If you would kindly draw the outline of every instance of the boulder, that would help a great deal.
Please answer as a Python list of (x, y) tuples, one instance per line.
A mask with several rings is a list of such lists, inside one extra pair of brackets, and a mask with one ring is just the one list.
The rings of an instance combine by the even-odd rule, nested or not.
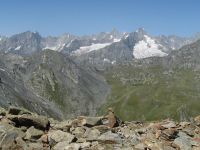
[(69, 133), (61, 131), (62, 130), (52, 130), (54, 131), (50, 131), (48, 134), (48, 140), (50, 145), (53, 146), (56, 144), (60, 142), (64, 142), (69, 144), (70, 143), (75, 139), (75, 136)]
[(95, 126), (91, 128), (94, 129), (100, 130), (99, 131), (101, 134), (106, 132), (110, 130), (111, 130), (111, 128), (105, 125), (98, 125), (100, 126)]
[(122, 140), (118, 134), (114, 133), (113, 133), (110, 131), (107, 132), (103, 134), (98, 137), (98, 141), (106, 144), (121, 144), (122, 142)]
[(74, 134), (76, 138), (82, 138), (83, 137), (86, 130), (84, 127), (79, 127), (75, 128), (72, 132), (73, 136)]
[(184, 150), (192, 150), (192, 146), (191, 141), (192, 143), (192, 138), (188, 136), (188, 135), (183, 132), (179, 132), (178, 137), (179, 135), (179, 137), (175, 139), (173, 143), (178, 146), (181, 150), (183, 149)]
[(56, 144), (53, 148), (53, 150), (74, 150), (87, 149), (91, 146), (90, 142), (80, 143), (71, 143), (71, 144), (64, 142), (60, 142)]
[(160, 125), (163, 127), (166, 128), (172, 128), (176, 127), (176, 123), (173, 121), (168, 121)]
[[(42, 143), (36, 142), (38, 143), (28, 143), (27, 145), (27, 149), (25, 150), (45, 150)], [(47, 149), (46, 148), (46, 150), (47, 150)]]
[(141, 150), (146, 150), (147, 148), (147, 147), (144, 143), (140, 143), (134, 146), (136, 148), (134, 149)]
[(139, 137), (135, 134), (133, 135), (132, 135), (129, 142), (132, 146), (136, 145), (140, 143)]
[(15, 140), (16, 145), (15, 148), (15, 149), (19, 150), (17, 149), (22, 150), (20, 149), (25, 150), (23, 149), (27, 150), (28, 148), (27, 144), (21, 137), (17, 137)]
[(178, 131), (174, 129), (170, 128), (169, 129), (163, 130), (161, 132), (160, 136), (162, 139), (169, 140), (175, 140), (173, 139), (177, 138)]
[(25, 115), (11, 116), (9, 118), (10, 120), (16, 123), (16, 126), (24, 126), (29, 127), (33, 126), (38, 129), (45, 130), (47, 130), (49, 128), (50, 124), (48, 118), (43, 116), (34, 115), (30, 115), (24, 114)]
[(53, 125), (51, 123), (52, 128), (54, 129), (61, 130), (66, 132), (69, 131), (70, 127), (72, 127), (72, 120), (68, 120), (60, 122), (59, 122)]
[(100, 135), (100, 131), (96, 129), (88, 129), (87, 131), (86, 129), (85, 135), (84, 135), (87, 141), (96, 141)]
[(36, 130), (33, 126), (29, 128), (26, 132), (26, 136), (23, 138), (27, 140), (34, 139), (36, 140), (40, 138), (44, 133), (43, 131), (37, 129)]
[(16, 141), (15, 141), (19, 136), (19, 138), (23, 138), (25, 136), (24, 131), (23, 133), (20, 129), (16, 128), (9, 124), (3, 123), (1, 121), (0, 126), (0, 148), (3, 149), (15, 149), (16, 145)]
[(53, 150), (79, 150), (81, 147), (81, 145), (77, 143), (73, 143), (71, 144), (64, 142), (60, 142), (56, 144), (53, 148)]

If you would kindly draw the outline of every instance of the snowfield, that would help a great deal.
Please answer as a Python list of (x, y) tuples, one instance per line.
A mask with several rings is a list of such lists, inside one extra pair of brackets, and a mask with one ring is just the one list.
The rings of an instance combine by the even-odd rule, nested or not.
[(144, 35), (144, 40), (140, 41), (136, 44), (135, 45), (133, 49), (133, 54), (134, 58), (139, 59), (151, 57), (163, 57), (168, 55), (161, 50), (165, 48), (164, 47), (156, 43), (155, 40), (146, 35)]
[(87, 53), (93, 51), (101, 49), (112, 44), (113, 43), (105, 43), (101, 44), (100, 43), (96, 44), (93, 44), (89, 46), (85, 46), (81, 47), (77, 50), (72, 53), (75, 55), (79, 55)]

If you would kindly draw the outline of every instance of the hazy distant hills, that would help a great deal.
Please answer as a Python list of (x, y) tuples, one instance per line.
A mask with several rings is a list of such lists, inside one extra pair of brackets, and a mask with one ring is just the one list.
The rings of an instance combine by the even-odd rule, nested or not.
[(197, 114), (200, 107), (199, 103), (200, 91), (199, 80), (200, 70), (200, 63), (199, 59), (200, 51), (200, 41), (196, 41), (200, 38), (198, 34), (190, 38), (175, 36), (153, 36), (149, 34), (141, 28), (134, 32), (130, 33), (122, 33), (114, 29), (110, 32), (104, 32), (92, 35), (82, 36), (77, 36), (69, 34), (64, 34), (58, 37), (43, 37), (38, 33), (29, 31), (11, 36), (11, 37), (0, 36), (0, 106), (7, 107), (10, 105), (23, 106), (30, 110), (51, 116), (57, 118), (68, 118), (77, 115), (93, 115), (104, 112), (107, 107), (113, 107), (120, 117), (128, 120), (141, 118), (149, 120), (171, 117), (183, 120)]

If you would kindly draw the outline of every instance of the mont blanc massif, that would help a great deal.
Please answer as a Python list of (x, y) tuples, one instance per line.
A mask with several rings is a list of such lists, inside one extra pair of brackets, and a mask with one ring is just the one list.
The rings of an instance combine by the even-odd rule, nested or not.
[(46, 37), (42, 37), (38, 32), (26, 32), (17, 34), (10, 37), (0, 36), (0, 106), (6, 108), (10, 106), (24, 107), (28, 110), (60, 120), (82, 115), (92, 116), (101, 115), (111, 106), (117, 115), (124, 120), (154, 120), (170, 118), (178, 120), (188, 120), (192, 117), (198, 115), (200, 107), (200, 40), (200, 33), (191, 37), (167, 36), (163, 35), (155, 36), (149, 34), (141, 28), (134, 32), (128, 33), (123, 33), (114, 29), (110, 32), (103, 32), (96, 34), (84, 36), (76, 36), (67, 33), (57, 37), (50, 36)]

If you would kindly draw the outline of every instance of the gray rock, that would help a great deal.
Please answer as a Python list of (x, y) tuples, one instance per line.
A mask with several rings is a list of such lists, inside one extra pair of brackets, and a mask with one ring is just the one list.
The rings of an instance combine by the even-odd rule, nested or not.
[[(44, 144), (40, 143), (36, 142), (38, 143), (28, 143), (27, 146), (27, 150), (40, 150), (44, 149), (43, 146), (43, 145)], [(48, 150), (48, 149), (47, 148), (47, 150)]]
[(26, 136), (23, 138), (27, 140), (34, 139), (35, 139), (35, 140), (40, 138), (44, 133), (43, 131), (37, 129), (36, 130), (33, 126), (29, 128), (26, 132)]
[(147, 147), (144, 143), (140, 143), (134, 146), (137, 150), (143, 150), (147, 148)]
[(100, 131), (96, 129), (90, 129), (86, 130), (86, 132), (84, 136), (85, 136), (87, 141), (96, 141), (100, 135)]
[(62, 142), (68, 143), (68, 144), (72, 142), (74, 140), (75, 136), (69, 133), (61, 131), (62, 130), (52, 130), (54, 131), (50, 131), (48, 134), (48, 139), (51, 146), (53, 146), (57, 143)]
[(64, 142), (60, 142), (56, 144), (53, 148), (53, 150), (79, 150), (81, 147), (81, 145), (76, 143), (71, 143), (71, 144)]
[(138, 136), (134, 134), (134, 135), (131, 136), (130, 140), (130, 144), (134, 146), (135, 145), (139, 144), (140, 142), (139, 137)]
[(65, 131), (65, 132), (69, 131), (69, 130), (72, 125), (72, 120), (68, 120), (60, 122), (59, 122), (53, 125), (51, 123), (52, 128), (59, 130)]
[(11, 125), (4, 123), (0, 123), (0, 148), (5, 149), (14, 149), (14, 148), (16, 145), (15, 141), (17, 137), (18, 139), (19, 137), (22, 138), (25, 136), (24, 132), (23, 132), (19, 129), (14, 127)]
[(182, 150), (182, 149), (185, 150), (192, 150), (191, 137), (190, 137), (186, 134), (182, 132), (179, 132), (178, 136), (180, 136), (174, 140), (174, 144), (175, 144)]
[(110, 130), (111, 130), (111, 128), (105, 125), (100, 125), (92, 127), (92, 129), (96, 129), (100, 131), (101, 134), (106, 132)]
[(118, 134), (113, 133), (110, 131), (107, 132), (103, 134), (98, 137), (98, 141), (109, 144), (109, 143), (116, 144), (121, 144), (122, 142), (122, 140)]
[(82, 138), (83, 137), (86, 130), (84, 127), (79, 127), (75, 128), (72, 132), (73, 136), (74, 134), (76, 138)]

